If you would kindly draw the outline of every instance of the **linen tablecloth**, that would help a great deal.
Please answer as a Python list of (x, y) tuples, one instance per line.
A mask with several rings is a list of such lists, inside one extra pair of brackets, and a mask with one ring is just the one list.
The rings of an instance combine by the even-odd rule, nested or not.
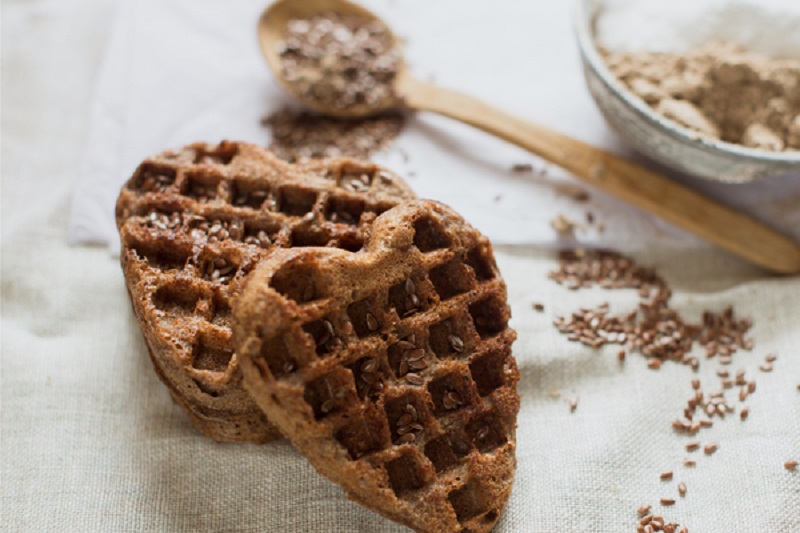
[[(403, 531), (400, 527), (348, 500), (339, 488), (317, 474), (286, 441), (262, 446), (214, 443), (194, 430), (156, 377), (128, 302), (118, 262), (104, 248), (68, 246), (67, 233), (72, 191), (86, 177), (79, 174), (99, 67), (117, 10), (103, 0), (4, 1), (2, 15), (2, 190), (0, 386), (0, 529), (4, 531), (168, 531), (323, 531), (328, 532)], [(655, 245), (642, 240), (633, 254), (638, 261), (657, 267), (675, 291), (674, 306), (695, 321), (705, 309), (720, 310), (732, 304), (739, 315), (753, 317), (754, 351), (736, 353), (731, 369), (744, 368), (758, 381), (747, 422), (731, 416), (700, 434), (702, 442), (719, 442), (719, 450), (711, 458), (697, 452), (695, 469), (683, 468), (685, 438), (670, 427), (691, 393), (689, 367), (666, 363), (659, 371), (647, 370), (644, 358), (632, 353), (621, 367), (612, 348), (596, 352), (558, 335), (551, 322), (554, 317), (608, 300), (614, 313), (635, 307), (635, 291), (569, 291), (546, 278), (558, 261), (546, 246), (498, 246), (497, 260), (508, 285), (514, 326), (520, 335), (514, 349), (522, 374), (516, 482), (497, 532), (635, 532), (636, 506), (650, 504), (667, 518), (687, 525), (692, 532), (791, 532), (800, 529), (800, 472), (785, 471), (783, 463), (800, 455), (800, 278), (773, 277), (716, 249), (679, 239)], [(660, 508), (657, 498), (674, 495), (676, 481), (685, 481), (689, 490), (672, 508)], [(542, 224), (570, 204), (555, 196), (533, 223)], [(717, 383), (715, 365), (703, 361), (698, 376), (704, 383)], [(779, 355), (772, 374), (756, 370), (766, 352)], [(493, 2), (507, 12), (491, 22), (514, 24), (510, 17), (516, 2)], [(468, 19), (472, 3), (449, 3), (459, 7), (452, 24)], [(437, 166), (420, 169), (420, 181), (432, 179)], [(474, 133), (447, 124), (447, 132), (471, 137)], [(619, 208), (620, 224), (646, 217), (626, 218), (631, 211)], [(673, 482), (659, 481), (659, 472), (674, 470)], [(579, 396), (578, 408), (572, 414), (566, 400)], [(386, 9), (405, 10), (403, 2), (386, 2)], [(531, 307), (534, 301), (546, 307), (540, 314)], [(444, 132), (437, 137), (446, 146), (450, 141)], [(445, 149), (451, 159), (465, 156)], [(470, 88), (454, 78), (451, 85)], [(797, 204), (785, 207), (794, 216)]]

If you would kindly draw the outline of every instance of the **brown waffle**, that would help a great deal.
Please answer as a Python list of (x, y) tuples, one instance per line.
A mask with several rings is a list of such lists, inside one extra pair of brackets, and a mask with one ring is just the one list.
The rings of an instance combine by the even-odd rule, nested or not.
[(435, 202), (405, 202), (379, 217), (363, 250), (357, 253), (328, 249), (280, 250), (260, 264), (233, 302), (234, 335), (247, 389), (268, 416), (321, 473), (345, 488), (351, 498), (417, 531), (489, 531), (496, 524), (510, 494), (515, 467), (515, 433), (519, 399), (515, 387), (520, 376), (510, 347), (517, 334), (506, 325), (510, 316), (505, 285), (497, 271), (490, 243), (452, 210)]
[(177, 151), (166, 152), (144, 161), (121, 191), (115, 211), (122, 244), (121, 261), (131, 299), (157, 373), (200, 431), (217, 440), (264, 442), (280, 436), (242, 387), (241, 373), (232, 342), (230, 297), (236, 293), (243, 277), (276, 247), (331, 246), (353, 251), (360, 248), (377, 215), (414, 194), (400, 178), (369, 163), (340, 159), (294, 166), (281, 161), (263, 148), (243, 143), (225, 142), (218, 145), (193, 144)]

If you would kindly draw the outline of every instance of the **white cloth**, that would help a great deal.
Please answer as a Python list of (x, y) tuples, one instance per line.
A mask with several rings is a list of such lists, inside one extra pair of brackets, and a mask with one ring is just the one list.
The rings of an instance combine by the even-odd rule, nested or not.
[[(119, 265), (103, 249), (69, 247), (65, 241), (70, 199), (80, 162), (77, 153), (85, 138), (91, 84), (113, 12), (105, 0), (39, 1), (12, 0), (3, 4), (2, 200), (0, 350), (0, 530), (10, 532), (85, 532), (134, 531), (173, 532), (398, 532), (404, 529), (348, 500), (339, 488), (319, 475), (285, 442), (261, 446), (214, 443), (195, 431), (155, 375), (128, 301)], [(685, 480), (690, 491), (673, 508), (654, 508), (698, 533), (793, 532), (800, 529), (800, 472), (786, 472), (782, 462), (800, 457), (800, 362), (796, 351), (800, 343), (800, 278), (775, 278), (711, 248), (688, 250), (648, 246), (635, 255), (643, 263), (655, 265), (676, 290), (675, 305), (688, 316), (734, 304), (739, 314), (754, 317), (755, 351), (735, 354), (732, 369), (743, 367), (758, 380), (758, 391), (747, 401), (752, 413), (745, 423), (732, 416), (699, 435), (702, 442), (719, 442), (720, 450), (710, 458), (696, 451), (697, 468), (682, 468), (685, 439), (669, 427), (691, 393), (689, 368), (666, 363), (658, 373), (647, 369), (642, 358), (632, 354), (620, 369), (613, 348), (598, 354), (557, 334), (550, 322), (553, 316), (610, 299), (613, 312), (636, 305), (634, 291), (570, 292), (545, 278), (556, 265), (552, 253), (519, 246), (498, 248), (498, 261), (507, 283), (519, 339), (513, 348), (522, 372), (516, 483), (497, 533), (599, 533), (635, 531), (636, 507), (676, 493), (675, 482)], [(714, 365), (703, 361), (699, 377), (709, 391), (717, 380)], [(755, 369), (769, 351), (780, 355), (770, 375)], [(450, 125), (431, 154), (446, 149), (451, 135), (469, 135)], [(510, 24), (512, 3), (493, 2)], [(570, 414), (565, 399), (580, 396), (577, 412)], [(675, 470), (675, 480), (668, 483), (657, 478), (664, 470)], [(477, 196), (494, 194), (488, 183), (473, 192)], [(400, 2), (386, 6), (389, 15), (405, 9)], [(545, 313), (533, 312), (531, 302), (544, 303)], [(626, 211), (618, 211), (621, 223), (632, 220)], [(559, 399), (550, 398), (550, 388), (562, 391)], [(413, 4), (422, 20), (424, 3)]]
[[(226, 138), (268, 144), (268, 132), (258, 123), (261, 117), (291, 102), (273, 78), (258, 48), (254, 27), (263, 1), (138, 0), (122, 2), (105, 54), (90, 115), (87, 146), (73, 202), (69, 230), (72, 243), (110, 243), (115, 250), (118, 246), (112, 208), (120, 187), (146, 155), (199, 140), (216, 141)], [(405, 53), (413, 74), (465, 92), (593, 144), (622, 153), (629, 153), (603, 120), (586, 89), (571, 25), (569, 2), (526, 2), (512, 1), (476, 2), (405, 0), (401, 2), (375, 0), (363, 2), (384, 17), (406, 42)], [(588, 210), (605, 229), (602, 233), (594, 229), (579, 229), (578, 236), (584, 242), (638, 248), (653, 241), (668, 244), (699, 244), (694, 238), (593, 188), (591, 207), (559, 194), (556, 183), (570, 180), (566, 172), (498, 139), (445, 118), (419, 113), (392, 149), (375, 159), (406, 177), (421, 197), (436, 199), (452, 206), (497, 243), (555, 245), (558, 237), (549, 223), (557, 213), (584, 224)], [(680, 179), (757, 215), (800, 239), (800, 175), (750, 185), (730, 186), (686, 178)], [(515, 174), (509, 170), (514, 163), (533, 163), (537, 169), (547, 165), (547, 177)]]

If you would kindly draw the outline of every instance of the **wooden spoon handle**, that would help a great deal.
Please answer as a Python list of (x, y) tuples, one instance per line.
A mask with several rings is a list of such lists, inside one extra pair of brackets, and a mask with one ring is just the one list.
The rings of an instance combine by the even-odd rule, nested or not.
[(409, 108), (435, 112), (471, 125), (519, 146), (570, 171), (574, 175), (613, 195), (706, 239), (739, 256), (771, 271), (788, 274), (800, 273), (800, 245), (785, 236), (744, 214), (735, 211), (644, 167), (544, 127), (521, 120), (469, 96), (406, 77), (401, 77), (396, 90)]

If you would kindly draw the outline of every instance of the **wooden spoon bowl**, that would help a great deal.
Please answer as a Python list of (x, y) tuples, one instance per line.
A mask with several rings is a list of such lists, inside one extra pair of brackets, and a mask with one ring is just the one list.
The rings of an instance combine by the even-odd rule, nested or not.
[[(285, 79), (279, 51), (280, 43), (284, 41), (288, 22), (294, 19), (305, 19), (325, 13), (335, 12), (341, 15), (351, 15), (381, 23), (385, 28), (394, 46), (400, 47), (399, 40), (387, 25), (376, 15), (364, 7), (346, 0), (278, 0), (267, 7), (259, 18), (258, 27), (258, 34), (260, 46), (270, 68), (283, 88), (313, 110), (328, 115), (344, 118), (355, 118), (369, 116), (394, 108), (402, 107), (402, 102), (397, 98), (387, 98), (375, 104), (357, 104), (344, 108), (326, 106), (311, 98), (306, 98), (290, 83)], [(405, 67), (402, 63), (400, 71), (405, 71)]]

